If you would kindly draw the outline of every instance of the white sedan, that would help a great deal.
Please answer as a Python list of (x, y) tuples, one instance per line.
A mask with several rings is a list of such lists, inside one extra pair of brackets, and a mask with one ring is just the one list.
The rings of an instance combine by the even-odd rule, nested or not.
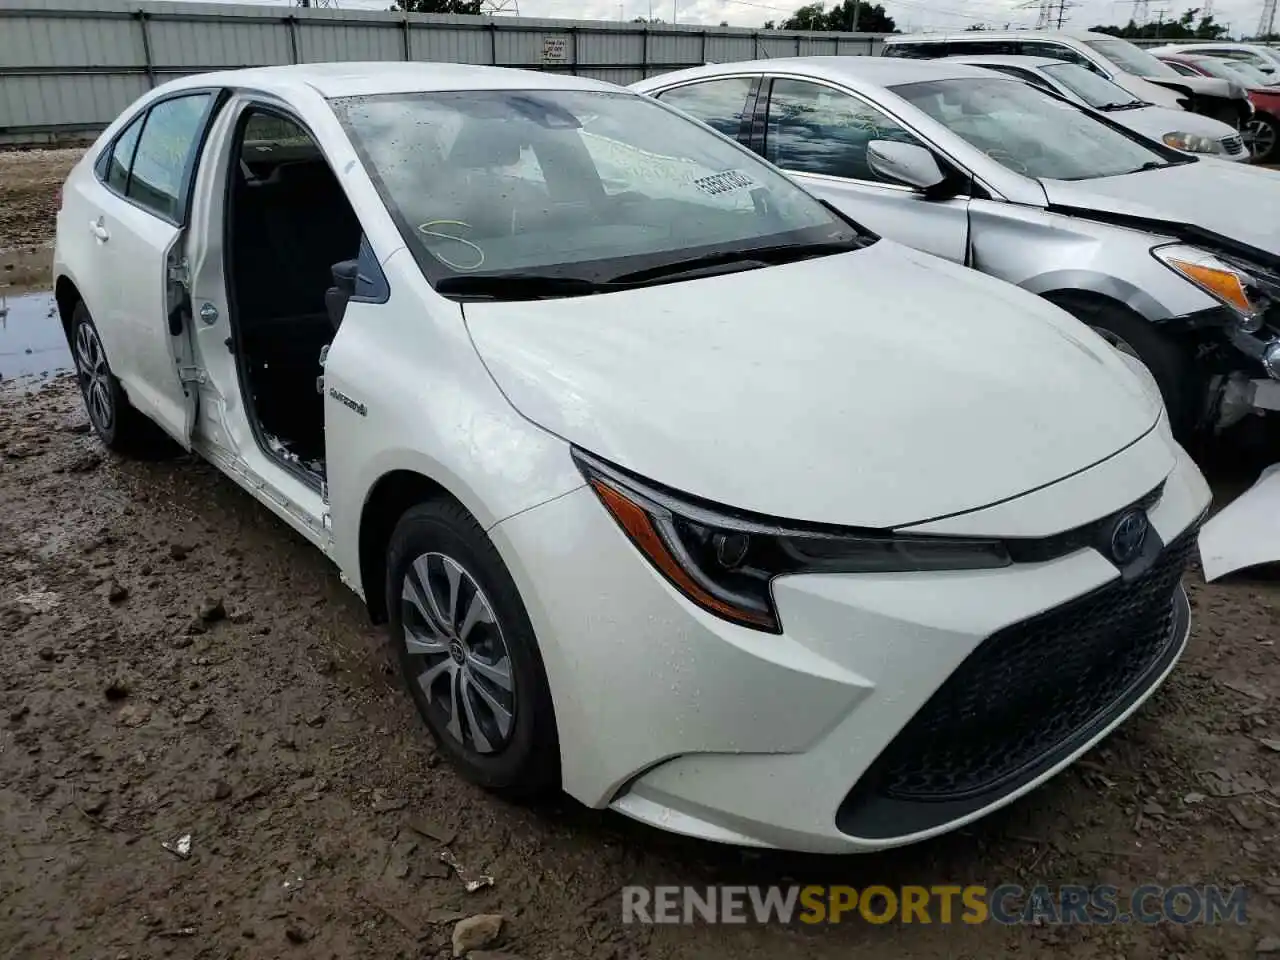
[(209, 459), (324, 553), (389, 630), (410, 695), (434, 737), (465, 777), (516, 794), (552, 788), (670, 830), (744, 844), (839, 852), (891, 847), (956, 828), (1034, 788), (1122, 722), (1164, 679), (1185, 645), (1190, 607), (1179, 583), (1209, 491), (1170, 431), (1157, 393), (1143, 370), (1056, 307), (1004, 283), (867, 234), (742, 147), (654, 100), (587, 79), (459, 66), (343, 63), (189, 76), (153, 90), (111, 125), (68, 178), (58, 221), (55, 291), (94, 429), (110, 449), (132, 452), (167, 437)]

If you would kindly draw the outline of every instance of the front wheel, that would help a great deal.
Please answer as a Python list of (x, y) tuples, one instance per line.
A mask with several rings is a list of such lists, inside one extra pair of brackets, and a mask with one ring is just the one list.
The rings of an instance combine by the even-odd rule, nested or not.
[(1274, 118), (1264, 115), (1257, 115), (1247, 124), (1246, 131), (1252, 136), (1251, 149), (1254, 162), (1259, 163), (1270, 163), (1275, 161), (1277, 152), (1277, 145), (1280, 141), (1280, 126)]
[(491, 541), (473, 517), (454, 501), (439, 499), (420, 504), (405, 512), (394, 530), (388, 550), (387, 604), (393, 648), (403, 679), (419, 713), (440, 748), (466, 778), (486, 788), (515, 795), (534, 795), (559, 784), (559, 751), (550, 692), (533, 629), (513, 581)]
[(1195, 368), (1194, 360), (1190, 350), (1142, 317), (1120, 306), (1088, 300), (1078, 300), (1064, 297), (1053, 301), (1089, 326), (1115, 348), (1139, 360), (1151, 372), (1163, 399), (1174, 435), (1181, 442), (1187, 441), (1195, 430), (1200, 418), (1204, 396), (1202, 380)]

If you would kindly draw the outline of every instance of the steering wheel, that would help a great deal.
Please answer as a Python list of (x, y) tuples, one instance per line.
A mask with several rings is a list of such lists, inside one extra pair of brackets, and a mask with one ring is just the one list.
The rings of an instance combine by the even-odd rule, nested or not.
[(446, 257), (436, 250), (433, 245), (429, 245), (430, 252), (448, 267), (460, 272), (470, 272), (478, 269), (483, 265), (485, 258), (484, 250), (477, 244), (455, 233), (441, 231), (435, 228), (442, 227), (461, 228), (465, 230), (471, 229), (471, 225), (463, 221), (450, 219), (437, 219), (420, 224), (417, 228), (418, 232), (424, 236), (440, 240), (450, 241), (463, 247), (467, 251), (462, 262), (457, 262)]

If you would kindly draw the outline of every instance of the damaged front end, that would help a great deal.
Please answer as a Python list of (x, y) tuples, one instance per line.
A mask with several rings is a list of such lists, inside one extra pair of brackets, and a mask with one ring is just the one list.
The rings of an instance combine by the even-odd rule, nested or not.
[[(1215, 280), (1233, 276), (1239, 281), (1232, 290), (1207, 289), (1224, 302), (1224, 306), (1213, 312), (1218, 322), (1209, 326), (1217, 335), (1207, 342), (1208, 384), (1205, 425), (1218, 433), (1251, 415), (1280, 412), (1280, 270), (1228, 254), (1215, 254), (1211, 259), (1230, 268), (1230, 273), (1216, 271), (1208, 275)], [(1183, 249), (1167, 246), (1156, 251), (1159, 258), (1166, 251)], [(1183, 262), (1180, 273), (1196, 267)], [(1188, 275), (1192, 282), (1199, 282), (1195, 276)]]

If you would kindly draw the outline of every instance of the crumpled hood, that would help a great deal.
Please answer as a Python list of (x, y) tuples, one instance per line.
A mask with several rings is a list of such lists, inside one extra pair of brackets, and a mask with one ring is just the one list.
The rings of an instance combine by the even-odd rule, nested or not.
[(1201, 161), (1119, 176), (1080, 181), (1041, 180), (1050, 204), (1074, 207), (1192, 225), (1280, 256), (1280, 173), (1243, 163)]
[(1160, 409), (1114, 351), (1077, 321), (1030, 293), (883, 239), (860, 252), (596, 296), (538, 301), (465, 303), (466, 321), (478, 352), (511, 403), (526, 417), (576, 445), (659, 483), (721, 504), (782, 518), (886, 529), (982, 507), (1056, 481), (1113, 455), (1153, 428)]

